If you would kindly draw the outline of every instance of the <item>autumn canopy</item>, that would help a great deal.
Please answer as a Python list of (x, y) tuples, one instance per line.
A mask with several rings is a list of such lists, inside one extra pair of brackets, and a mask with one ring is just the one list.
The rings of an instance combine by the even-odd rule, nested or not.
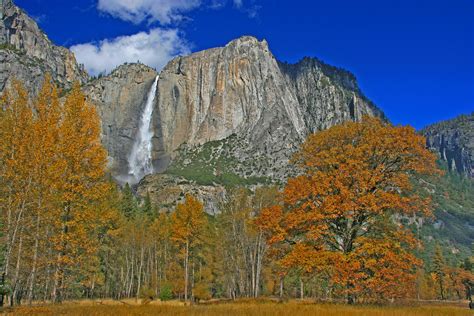
[(435, 156), (426, 149), (424, 138), (416, 134), (414, 128), (392, 126), (376, 118), (366, 118), (361, 123), (349, 122), (309, 136), (299, 152), (294, 156), (294, 163), (301, 169), (301, 175), (289, 180), (283, 192), (281, 205), (265, 209), (258, 220), (260, 227), (268, 232), (269, 243), (278, 246), (281, 266), (289, 268), (296, 267), (307, 273), (314, 272), (327, 274), (340, 292), (346, 294), (350, 303), (355, 297), (371, 299), (395, 298), (409, 295), (407, 285), (414, 280), (414, 272), (420, 261), (409, 251), (418, 246), (418, 242), (399, 221), (399, 217), (431, 216), (430, 201), (412, 193), (412, 180), (415, 175), (437, 173)]

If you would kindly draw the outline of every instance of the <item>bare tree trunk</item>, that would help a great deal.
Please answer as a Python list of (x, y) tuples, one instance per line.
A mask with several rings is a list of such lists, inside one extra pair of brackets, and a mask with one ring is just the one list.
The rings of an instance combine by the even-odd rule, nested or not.
[(12, 293), (10, 305), (12, 305), (13, 306), (17, 296), (18, 291), (19, 275), (21, 261), (22, 247), (23, 241), (22, 230), (21, 228), (19, 235), (19, 242), (17, 258), (15, 269), (15, 273), (13, 281), (13, 293)]
[(40, 223), (41, 219), (40, 214), (41, 202), (40, 200), (38, 207), (36, 217), (36, 227), (35, 240), (33, 258), (31, 273), (30, 282), (27, 295), (28, 303), (30, 306), (32, 304), (33, 294), (35, 284), (36, 280), (37, 260), (38, 256), (39, 241), (40, 233), (39, 234), (40, 228)]
[(154, 268), (156, 284), (155, 285), (155, 293), (159, 294), (159, 287), (161, 283), (161, 277), (159, 274), (158, 264), (158, 260), (157, 247), (155, 242), (154, 249)]
[(280, 286), (279, 293), (280, 299), (283, 298), (284, 284), (284, 277), (282, 276), (280, 276)]
[(144, 256), (144, 248), (142, 245), (140, 256), (140, 262), (138, 272), (138, 281), (136, 293), (136, 299), (140, 298), (139, 297), (139, 293), (141, 285), (142, 273), (143, 262)]
[[(44, 289), (43, 297), (43, 301), (46, 301), (48, 298), (48, 293), (52, 277), (51, 272), (51, 265), (49, 264), (47, 265), (46, 274), (46, 283)], [(51, 243), (48, 248), (48, 258), (52, 263), (53, 254), (51, 246)], [(47, 236), (49, 236), (49, 230), (47, 233)]]
[(263, 257), (265, 252), (266, 245), (264, 241), (263, 240), (263, 236), (261, 232), (260, 232), (258, 236), (258, 244), (257, 263), (256, 280), (255, 297), (258, 297), (259, 295), (260, 283), (260, 279), (263, 261)]
[[(21, 223), (26, 206), (26, 198), (22, 200), (21, 205), (16, 216), (16, 219), (13, 219), (14, 215), (12, 213), (11, 203), (12, 203), (11, 199), (13, 195), (12, 191), (9, 195), (9, 202), (7, 221), (7, 246), (5, 250), (4, 258), (4, 262), (2, 274), (2, 285), (4, 285), (8, 276), (11, 256), (18, 233), (18, 231), (22, 229)], [(25, 195), (29, 192), (32, 181), (31, 176), (28, 180), (28, 184), (25, 190)], [(3, 295), (2, 293), (0, 303), (3, 307)]]
[(304, 285), (303, 280), (304, 279), (300, 278), (300, 299), (304, 299)]
[(55, 303), (59, 300), (58, 299), (60, 300), (60, 295), (59, 291), (61, 275), (61, 264), (60, 262), (61, 258), (61, 254), (58, 254), (56, 267), (54, 275), (54, 280), (53, 287), (51, 295), (51, 299), (53, 303)]
[(440, 290), (441, 300), (444, 300), (445, 298), (444, 292), (444, 288), (443, 283), (441, 278), (440, 281)]
[(125, 251), (125, 253), (126, 275), (124, 276), (123, 283), (123, 287), (122, 292), (123, 290), (124, 295), (127, 295), (128, 283), (130, 270), (128, 258), (128, 251)]
[(254, 249), (249, 249), (251, 270), (251, 288), (250, 295), (253, 297), (257, 297), (255, 296), (256, 282), (256, 261), (257, 251), (257, 247), (255, 244)]
[(129, 286), (127, 292), (127, 297), (130, 297), (131, 295), (132, 287), (133, 283), (134, 271), (134, 253), (132, 250), (132, 255), (130, 263), (131, 265), (131, 270), (130, 275)]
[(184, 297), (186, 303), (188, 299), (188, 273), (189, 255), (189, 241), (186, 241), (185, 258), (185, 275), (184, 279), (185, 283), (185, 287), (184, 292), (185, 290)]
[(191, 284), (190, 288), (191, 292), (191, 302), (194, 302), (194, 296), (195, 278), (195, 260), (192, 260), (191, 280)]

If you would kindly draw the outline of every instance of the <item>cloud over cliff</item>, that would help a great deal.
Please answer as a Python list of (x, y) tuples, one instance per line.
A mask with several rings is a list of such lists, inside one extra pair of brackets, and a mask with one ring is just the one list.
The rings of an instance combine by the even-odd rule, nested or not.
[(182, 36), (179, 30), (175, 29), (152, 28), (149, 32), (141, 32), (127, 36), (122, 36), (112, 39), (106, 39), (96, 43), (92, 42), (72, 46), (71, 49), (75, 54), (78, 62), (84, 64), (86, 68), (91, 75), (97, 75), (104, 72), (108, 73), (117, 66), (126, 62), (135, 62), (139, 61), (159, 70), (171, 59), (178, 55), (188, 54), (190, 51), (190, 45)]

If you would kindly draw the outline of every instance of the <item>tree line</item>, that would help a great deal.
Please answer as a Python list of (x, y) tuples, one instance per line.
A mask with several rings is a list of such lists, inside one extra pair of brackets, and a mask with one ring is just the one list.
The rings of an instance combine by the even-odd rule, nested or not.
[(63, 98), (48, 76), (37, 97), (31, 99), (19, 81), (4, 93), (0, 101), (0, 305), (30, 303), (37, 301), (59, 302), (79, 298), (132, 298), (195, 301), (217, 298), (255, 298), (261, 296), (312, 298), (323, 300), (344, 300), (349, 303), (414, 298), (430, 299), (466, 298), (473, 284), (472, 260), (468, 258), (457, 266), (448, 266), (440, 247), (433, 255), (432, 262), (424, 263), (415, 254), (423, 245), (403, 223), (402, 218), (432, 217), (432, 204), (429, 198), (417, 195), (412, 183), (425, 174), (439, 174), (434, 155), (425, 148), (425, 140), (410, 127), (395, 127), (376, 118), (366, 118), (362, 123), (349, 122), (309, 136), (292, 161), (301, 175), (289, 179), (284, 187), (264, 186), (252, 190), (243, 187), (229, 189), (215, 216), (206, 214), (199, 199), (188, 194), (172, 213), (161, 212), (148, 196), (139, 199), (128, 185), (121, 189), (111, 181), (107, 171), (107, 154), (100, 142), (100, 121), (94, 107), (88, 103), (78, 84)]

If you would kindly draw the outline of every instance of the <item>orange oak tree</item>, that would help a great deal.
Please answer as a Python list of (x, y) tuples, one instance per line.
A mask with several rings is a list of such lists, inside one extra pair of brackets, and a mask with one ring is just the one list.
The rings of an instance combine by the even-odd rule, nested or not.
[(419, 243), (399, 221), (402, 216), (431, 216), (430, 200), (416, 195), (412, 189), (412, 179), (421, 174), (437, 173), (435, 156), (425, 148), (425, 139), (417, 134), (413, 128), (393, 126), (378, 119), (366, 117), (362, 122), (349, 122), (309, 136), (292, 160), (301, 169), (301, 175), (289, 180), (282, 194), (283, 204), (263, 210), (259, 223), (266, 230), (270, 244), (287, 244), (287, 250), (280, 260), (282, 266), (303, 268), (306, 272), (329, 270), (336, 290), (346, 295), (350, 304), (357, 298), (361, 300), (394, 298), (407, 295), (406, 285), (414, 281), (415, 268), (421, 263), (409, 251)]

